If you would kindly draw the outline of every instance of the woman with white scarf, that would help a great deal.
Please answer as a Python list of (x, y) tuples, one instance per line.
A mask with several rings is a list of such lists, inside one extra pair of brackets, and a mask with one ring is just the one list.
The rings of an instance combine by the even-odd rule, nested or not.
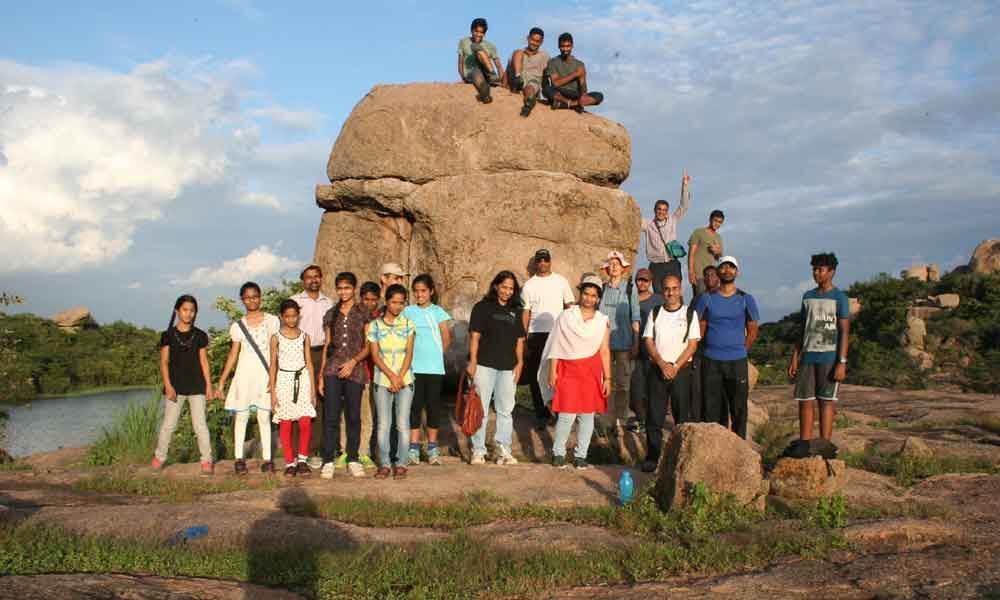
[(538, 377), (545, 398), (551, 398), (551, 411), (558, 414), (553, 449), (553, 467), (566, 468), (566, 445), (574, 421), (578, 421), (577, 438), (573, 466), (578, 469), (588, 469), (586, 457), (594, 427), (595, 414), (605, 412), (611, 385), (610, 328), (608, 317), (597, 310), (602, 291), (602, 281), (595, 275), (589, 274), (584, 276), (578, 288), (580, 292), (580, 303), (567, 309), (558, 316), (543, 351)]

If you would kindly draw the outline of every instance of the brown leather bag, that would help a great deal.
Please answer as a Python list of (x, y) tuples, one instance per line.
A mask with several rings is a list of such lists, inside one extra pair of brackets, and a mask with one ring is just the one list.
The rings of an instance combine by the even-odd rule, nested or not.
[(470, 437), (477, 432), (483, 423), (484, 415), (481, 399), (474, 383), (467, 373), (463, 373), (459, 378), (459, 382), (455, 413), (455, 420), (460, 424), (462, 433), (466, 436)]

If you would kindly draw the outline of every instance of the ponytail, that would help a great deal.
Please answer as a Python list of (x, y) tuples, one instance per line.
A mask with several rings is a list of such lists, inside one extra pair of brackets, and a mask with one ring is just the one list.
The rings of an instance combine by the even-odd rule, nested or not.
[[(176, 318), (177, 312), (182, 305), (186, 303), (191, 303), (194, 305), (195, 313), (195, 320), (196, 320), (198, 309), (198, 303), (195, 297), (191, 295), (185, 294), (180, 296), (179, 296), (175, 302), (173, 311), (170, 318), (167, 330), (170, 331), (174, 326)], [(194, 319), (191, 324), (194, 325)]]

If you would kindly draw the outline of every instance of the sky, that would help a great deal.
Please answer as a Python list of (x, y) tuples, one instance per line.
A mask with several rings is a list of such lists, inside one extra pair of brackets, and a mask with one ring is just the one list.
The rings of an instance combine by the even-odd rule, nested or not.
[(85, 304), (100, 322), (122, 320), (164, 328), (177, 294), (191, 292), (202, 300), (201, 323), (221, 325), (225, 317), (208, 307), (217, 295), (235, 296), (239, 283), (250, 278), (269, 285), (293, 277), (311, 260), (321, 212), (314, 203), (314, 185), (324, 182), (328, 153), (349, 111), (374, 84), (455, 80), (455, 47), (475, 16), (489, 19), (489, 38), (506, 57), (535, 25), (547, 30), (546, 49), (554, 56), (557, 33), (572, 31), (592, 89), (604, 91), (607, 101), (592, 112), (623, 123), (632, 135), (632, 173), (624, 185), (648, 218), (657, 197), (675, 201), (683, 168), (692, 175), (692, 207), (678, 228), (684, 240), (716, 208), (726, 211), (725, 250), (741, 260), (740, 287), (756, 296), (766, 321), (794, 311), (810, 282), (809, 254), (834, 250), (842, 262), (837, 278), (842, 285), (928, 261), (948, 269), (966, 263), (977, 242), (1000, 235), (1000, 7), (997, 2), (773, 3), (705, 0), (694, 2), (479, 2), (473, 15), (465, 2), (300, 2), (289, 5), (239, 0), (162, 3), (74, 3), (41, 1), (7, 6), (0, 30), (0, 288), (27, 299), (19, 309), (45, 315)]

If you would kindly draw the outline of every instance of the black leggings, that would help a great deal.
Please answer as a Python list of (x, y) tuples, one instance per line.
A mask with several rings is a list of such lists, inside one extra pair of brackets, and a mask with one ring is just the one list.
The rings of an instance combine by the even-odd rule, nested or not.
[(414, 389), (414, 394), (411, 406), (410, 419), (410, 429), (420, 429), (422, 411), (426, 410), (426, 425), (428, 429), (438, 429), (442, 411), (441, 391), (443, 379), (443, 375), (429, 374), (415, 374)]
[(347, 429), (346, 451), (349, 462), (358, 462), (361, 422), (360, 416), (363, 385), (352, 381), (334, 376), (325, 376), (323, 422), (323, 441), (322, 454), (323, 462), (331, 462), (337, 459), (340, 453), (340, 420), (343, 411)]

